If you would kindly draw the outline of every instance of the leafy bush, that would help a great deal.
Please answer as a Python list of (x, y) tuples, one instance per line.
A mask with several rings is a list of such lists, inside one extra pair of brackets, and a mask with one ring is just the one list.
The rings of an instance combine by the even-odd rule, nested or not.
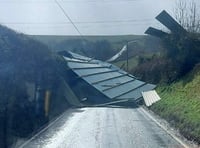
[(137, 67), (131, 70), (131, 73), (136, 76), (145, 81), (152, 83), (170, 83), (176, 80), (179, 76), (179, 69), (178, 64), (174, 63), (170, 60), (165, 58), (157, 57), (155, 57), (151, 59), (147, 59), (139, 58), (139, 63)]

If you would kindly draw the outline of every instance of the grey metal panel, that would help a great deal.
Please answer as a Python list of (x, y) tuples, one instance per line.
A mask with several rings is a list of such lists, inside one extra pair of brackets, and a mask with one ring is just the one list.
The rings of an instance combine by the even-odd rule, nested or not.
[(138, 80), (133, 76), (113, 65), (108, 63), (103, 62), (71, 53), (74, 58), (65, 58), (68, 63), (69, 68), (77, 74), (79, 78), (83, 79), (84, 80), (92, 86), (90, 87), (95, 87), (97, 90), (111, 99), (117, 99), (121, 98), (123, 99), (127, 97), (128, 98), (133, 98), (133, 94), (136, 97), (141, 96), (141, 92), (140, 92), (142, 89), (147, 90), (152, 90), (150, 89), (152, 88), (147, 85), (146, 87), (146, 83)]
[(162, 38), (168, 36), (166, 35), (170, 35), (168, 33), (164, 32), (161, 30), (156, 29), (151, 27), (149, 27), (145, 32), (145, 34), (147, 34), (157, 37)]
[(108, 97), (113, 98), (120, 95), (133, 89), (138, 87), (143, 84), (144, 84), (144, 82), (137, 80), (134, 81), (130, 83), (125, 84), (127, 85), (122, 85), (118, 87), (111, 89), (107, 91), (104, 91), (104, 92)]
[(143, 86), (136, 89), (132, 91), (117, 98), (118, 99), (132, 99), (130, 98), (134, 99), (137, 99), (141, 97), (142, 97), (142, 92), (145, 91), (151, 90), (155, 88), (156, 86), (151, 84), (147, 84)]
[(112, 88), (112, 86), (117, 86), (117, 85), (125, 83), (134, 79), (128, 76), (123, 76), (125, 77), (121, 77), (114, 79), (113, 79), (99, 83), (94, 85), (95, 87), (103, 91), (104, 90), (108, 88)]
[(106, 78), (102, 80), (97, 81), (93, 83), (90, 84), (95, 85), (99, 83), (100, 83), (114, 79), (122, 77), (127, 76), (127, 74), (121, 74), (123, 75), (115, 76), (110, 78)]
[(68, 51), (75, 59), (80, 59), (90, 61), (88, 60), (92, 60), (92, 59), (78, 54)]
[(81, 68), (94, 67), (100, 67), (103, 65), (98, 64), (84, 63), (78, 63), (72, 62), (68, 62), (68, 66), (71, 68)]
[(182, 33), (186, 33), (187, 32), (179, 23), (164, 10), (165, 11), (163, 11), (155, 18), (159, 21), (170, 30), (174, 33), (178, 34)]
[(70, 67), (69, 63), (73, 63), (82, 64), (89, 64), (87, 65), (94, 64), (99, 64), (98, 61), (93, 61), (95, 60), (90, 61), (78, 59), (71, 58), (63, 56), (63, 57), (67, 62), (69, 67)]
[(94, 83), (98, 81), (104, 80), (106, 78), (110, 78), (122, 75), (121, 73), (117, 72), (111, 72), (109, 73), (105, 73), (91, 76), (83, 78), (85, 80), (89, 82), (90, 83)]
[(108, 68), (95, 68), (93, 69), (86, 69), (74, 70), (75, 72), (76, 73), (80, 76), (94, 74), (99, 74), (97, 73), (112, 71)]

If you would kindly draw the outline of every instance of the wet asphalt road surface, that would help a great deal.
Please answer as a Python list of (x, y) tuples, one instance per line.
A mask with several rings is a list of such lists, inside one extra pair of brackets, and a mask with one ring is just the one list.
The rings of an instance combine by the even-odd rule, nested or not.
[(22, 145), (23, 148), (181, 148), (183, 147), (145, 114), (141, 110), (141, 108), (114, 108), (96, 107), (91, 108), (71, 109), (67, 111), (55, 121), (47, 128)]

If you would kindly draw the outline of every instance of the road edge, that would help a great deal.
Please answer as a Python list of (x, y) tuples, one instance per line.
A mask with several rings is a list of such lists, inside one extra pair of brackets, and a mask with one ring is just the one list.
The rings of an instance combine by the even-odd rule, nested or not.
[(42, 130), (40, 130), (30, 138), (18, 147), (19, 148), (24, 148), (24, 146), (25, 146), (34, 139), (36, 138), (34, 137), (36, 137), (45, 131), (50, 127), (54, 125), (54, 123), (60, 119), (64, 116), (66, 112), (68, 112), (73, 108), (70, 108), (66, 110), (62, 113), (50, 121), (50, 123), (45, 125), (40, 129)]
[(191, 148), (187, 145), (189, 144), (187, 144), (173, 133), (168, 130), (167, 127), (166, 127), (160, 123), (159, 122), (159, 121), (155, 119), (156, 118), (152, 116), (148, 111), (143, 108), (145, 107), (141, 107), (139, 108), (141, 112), (142, 112), (147, 116), (153, 121), (161, 128), (169, 135), (174, 139), (185, 148)]

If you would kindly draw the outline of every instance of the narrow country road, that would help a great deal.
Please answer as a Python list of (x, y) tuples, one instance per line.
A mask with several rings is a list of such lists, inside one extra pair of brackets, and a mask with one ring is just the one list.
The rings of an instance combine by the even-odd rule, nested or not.
[(141, 108), (114, 108), (96, 107), (94, 108), (89, 108), (71, 109), (66, 112), (61, 116), (45, 130), (42, 131), (24, 144), (20, 147), (27, 148), (163, 148), (182, 148), (182, 146), (162, 129), (141, 110)]

